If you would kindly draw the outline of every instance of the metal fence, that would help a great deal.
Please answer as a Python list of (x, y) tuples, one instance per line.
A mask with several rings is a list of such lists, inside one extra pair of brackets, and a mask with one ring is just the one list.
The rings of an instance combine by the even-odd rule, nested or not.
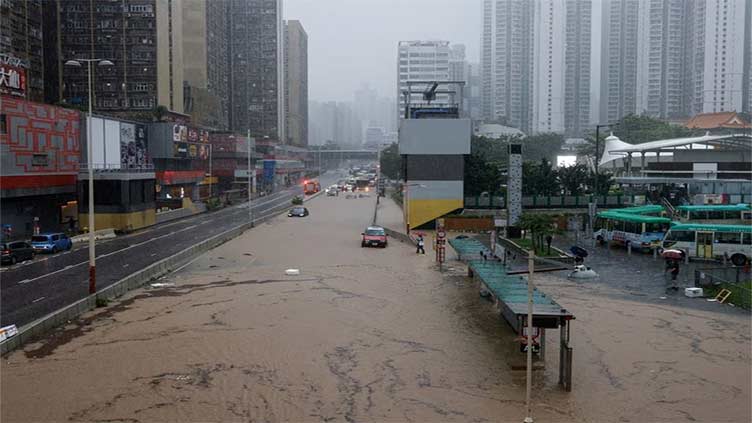
[[(596, 201), (602, 207), (617, 207), (639, 205), (635, 203), (635, 195), (594, 196), (583, 195), (579, 196), (522, 196), (522, 204), (524, 208), (588, 208), (588, 203)], [(481, 195), (477, 196), (465, 197), (464, 202), (465, 208), (505, 208), (505, 197), (501, 195)]]
[(746, 272), (744, 267), (734, 266), (727, 266), (725, 267), (713, 267), (699, 268), (695, 270), (695, 286), (699, 287), (715, 285), (719, 285), (724, 283), (731, 284), (738, 284), (752, 280), (752, 276), (748, 269)]
[(721, 289), (729, 289), (732, 293), (731, 301), (736, 305), (749, 310), (752, 308), (752, 290), (747, 288), (752, 277), (748, 268), (735, 266), (733, 267), (717, 267), (699, 268), (694, 271), (695, 283), (695, 287), (701, 287), (706, 290), (708, 295), (712, 296)]

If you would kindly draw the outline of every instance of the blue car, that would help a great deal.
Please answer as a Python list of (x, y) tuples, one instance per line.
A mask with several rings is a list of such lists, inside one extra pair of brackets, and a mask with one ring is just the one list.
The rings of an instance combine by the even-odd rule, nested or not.
[(69, 250), (72, 248), (72, 241), (65, 233), (46, 233), (43, 234), (32, 236), (31, 241), (32, 246), (35, 252), (42, 253), (57, 253), (58, 251)]

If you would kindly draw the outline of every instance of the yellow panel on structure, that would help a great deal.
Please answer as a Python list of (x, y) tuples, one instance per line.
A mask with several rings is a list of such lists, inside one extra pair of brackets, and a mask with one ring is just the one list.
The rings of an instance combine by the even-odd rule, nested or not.
[[(128, 213), (95, 213), (95, 229), (98, 230), (111, 228), (117, 231), (123, 231), (128, 232), (156, 224), (156, 213), (154, 209), (149, 209), (140, 211)], [(88, 224), (88, 214), (83, 213), (79, 215), (79, 221), (82, 228)]]
[(410, 200), (408, 205), (409, 209), (409, 223), (411, 228), (415, 228), (442, 216), (457, 209), (462, 208), (464, 204), (462, 199), (438, 199), (434, 200), (424, 199), (419, 200)]

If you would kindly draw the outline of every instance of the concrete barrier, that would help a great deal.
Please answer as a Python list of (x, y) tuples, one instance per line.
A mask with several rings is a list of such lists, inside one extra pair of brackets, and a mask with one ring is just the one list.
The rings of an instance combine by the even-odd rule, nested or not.
[[(108, 239), (115, 238), (116, 236), (115, 231), (112, 227), (107, 229), (103, 229), (94, 231), (95, 240)], [(71, 241), (74, 243), (87, 242), (89, 237), (88, 233), (71, 237)]]
[[(240, 235), (253, 226), (248, 222), (198, 243), (126, 277), (92, 295), (86, 297), (34, 321), (18, 329), (18, 334), (0, 342), (0, 355), (4, 355), (29, 342), (39, 338), (51, 330), (76, 318), (82, 314), (95, 308), (98, 298), (109, 300), (119, 297), (132, 290), (140, 287), (169, 273), (195, 258)], [(263, 216), (254, 218), (253, 225), (265, 222), (288, 209), (290, 204), (284, 201)], [(303, 200), (310, 201), (321, 193), (317, 193)]]

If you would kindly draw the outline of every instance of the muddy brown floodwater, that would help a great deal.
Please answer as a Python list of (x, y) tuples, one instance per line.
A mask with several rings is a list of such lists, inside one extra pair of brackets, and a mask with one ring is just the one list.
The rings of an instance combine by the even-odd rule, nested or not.
[[(455, 263), (442, 275), (434, 269), (430, 254), (415, 257), (413, 249), (393, 240), (387, 249), (360, 249), (359, 234), (372, 218), (374, 198), (348, 199), (343, 196), (313, 199), (308, 205), (312, 215), (301, 219), (277, 218), (208, 253), (161, 282), (166, 286), (137, 290), (107, 308), (96, 310), (39, 342), (6, 356), (2, 362), (1, 421), (181, 422), (196, 421), (308, 422), (333, 421), (365, 422), (521, 422), (524, 416), (524, 372), (512, 370), (508, 364), (521, 359), (511, 330), (465, 277), (461, 265)], [(556, 336), (549, 336), (548, 369), (535, 374), (534, 406), (536, 422), (591, 422), (750, 421), (750, 323), (744, 314), (721, 314), (607, 298), (589, 288), (553, 277), (541, 279), (542, 286), (578, 317), (572, 328), (574, 352), (574, 392), (566, 393), (557, 388)], [(301, 268), (300, 276), (284, 276), (287, 268)]]

